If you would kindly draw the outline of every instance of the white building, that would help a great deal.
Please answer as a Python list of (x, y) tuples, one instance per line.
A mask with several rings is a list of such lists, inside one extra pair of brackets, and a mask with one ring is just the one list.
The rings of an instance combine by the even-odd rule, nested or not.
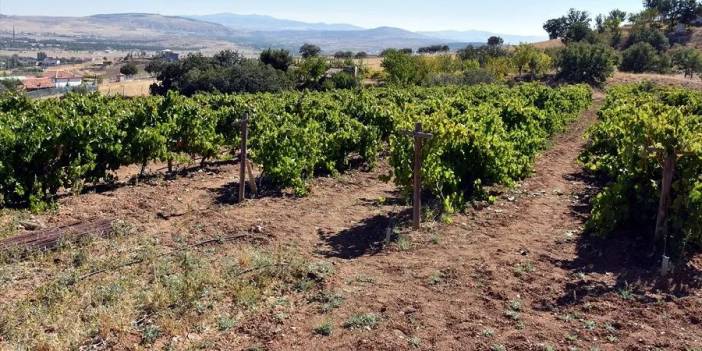
[(63, 71), (49, 71), (45, 73), (45, 78), (49, 78), (53, 81), (55, 88), (77, 87), (83, 85), (83, 77), (77, 74), (71, 72)]

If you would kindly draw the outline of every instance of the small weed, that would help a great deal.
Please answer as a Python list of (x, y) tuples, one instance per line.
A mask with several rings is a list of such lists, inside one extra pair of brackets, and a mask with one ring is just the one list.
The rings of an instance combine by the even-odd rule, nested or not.
[(328, 262), (321, 262), (317, 262), (313, 263), (308, 266), (308, 277), (317, 281), (323, 281), (328, 278), (334, 273), (334, 267)]
[(614, 343), (618, 341), (618, 338), (616, 336), (612, 335), (608, 335), (606, 338), (610, 343)]
[(398, 236), (395, 243), (397, 246), (398, 250), (403, 251), (407, 251), (411, 250), (412, 246), (412, 243), (410, 238), (406, 235), (398, 235)]
[(325, 322), (314, 328), (314, 333), (318, 335), (326, 336), (330, 336), (331, 335), (333, 330), (333, 326), (329, 322)]
[(158, 326), (152, 325), (147, 325), (144, 329), (142, 333), (142, 344), (145, 345), (150, 345), (154, 343), (160, 336), (161, 332)]
[(234, 327), (237, 323), (236, 319), (232, 318), (228, 316), (220, 316), (217, 321), (217, 327), (220, 332), (224, 332), (229, 330)]
[(492, 351), (505, 351), (507, 350), (505, 346), (500, 344), (494, 344), (496, 345), (492, 345), (490, 349)]
[(305, 292), (311, 290), (316, 284), (316, 282), (312, 280), (307, 278), (304, 278), (300, 280), (295, 284), (294, 289), (299, 292)]
[(481, 335), (487, 338), (490, 338), (494, 336), (495, 335), (495, 331), (491, 329), (486, 329), (482, 331)]
[(520, 312), (522, 309), (522, 304), (520, 300), (512, 300), (509, 305), (509, 309), (515, 312)]
[(556, 349), (552, 346), (547, 344), (543, 344), (545, 345), (542, 345), (542, 350), (545, 351), (556, 351)]
[(420, 348), (421, 346), (421, 339), (418, 337), (415, 336), (408, 339), (408, 344), (413, 348)]
[(504, 316), (514, 321), (519, 321), (521, 318), (521, 316), (519, 312), (511, 310), (505, 310), (504, 312)]
[(442, 214), (440, 218), (441, 222), (444, 224), (445, 224), (449, 225), (453, 223), (453, 216), (452, 216), (448, 214)]
[(327, 313), (334, 309), (335, 309), (341, 306), (344, 300), (344, 298), (340, 295), (332, 292), (322, 291), (311, 298), (310, 301), (311, 302), (321, 303), (320, 311), (323, 313)]
[(428, 282), (429, 285), (434, 286), (438, 285), (444, 282), (444, 276), (442, 272), (435, 272), (429, 277)]
[(380, 319), (377, 315), (370, 313), (368, 314), (360, 314), (351, 316), (343, 325), (344, 328), (349, 329), (355, 329), (362, 328), (371, 329), (375, 327), (379, 323)]
[(577, 342), (578, 340), (578, 336), (574, 334), (570, 334), (565, 337), (566, 341), (571, 342)]
[(597, 328), (597, 324), (595, 321), (589, 320), (587, 320), (583, 322), (586, 330), (593, 331)]
[(534, 272), (535, 270), (534, 266), (532, 262), (527, 261), (527, 262), (517, 264), (514, 269), (513, 273), (514, 273), (515, 277), (521, 278), (530, 273)]
[(622, 287), (619, 291), (619, 294), (622, 299), (627, 300), (633, 300), (634, 298), (634, 294), (632, 289), (627, 283), (623, 289)]

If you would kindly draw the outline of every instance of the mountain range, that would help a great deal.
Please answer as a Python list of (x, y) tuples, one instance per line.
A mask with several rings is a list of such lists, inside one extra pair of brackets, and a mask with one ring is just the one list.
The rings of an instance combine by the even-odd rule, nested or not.
[(106, 14), (81, 17), (17, 16), (0, 16), (0, 40), (16, 30), (18, 34), (28, 37), (43, 39), (72, 40), (109, 39), (129, 42), (157, 44), (179, 50), (194, 50), (231, 48), (244, 51), (254, 52), (270, 47), (287, 49), (294, 51), (304, 43), (316, 44), (329, 54), (341, 50), (362, 51), (376, 53), (388, 47), (413, 48), (437, 44), (447, 44), (454, 48), (470, 44), (483, 43), (492, 35), (500, 35), (509, 43), (540, 41), (542, 37), (525, 37), (478, 31), (455, 31), (413, 32), (399, 28), (383, 27), (369, 29), (347, 24), (310, 23), (258, 15), (219, 14), (200, 16), (166, 16), (155, 14), (126, 13), (122, 14)]

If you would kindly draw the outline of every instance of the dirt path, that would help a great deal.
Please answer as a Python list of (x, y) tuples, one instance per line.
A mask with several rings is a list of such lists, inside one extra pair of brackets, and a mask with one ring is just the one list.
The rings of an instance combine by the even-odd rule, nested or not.
[[(325, 315), (309, 307), (303, 307), (284, 324), (284, 337), (275, 335), (267, 345), (274, 350), (347, 349), (388, 350), (416, 348), (438, 350), (537, 350), (598, 347), (603, 350), (642, 350), (660, 347), (675, 349), (702, 345), (702, 328), (689, 328), (700, 325), (700, 294), (678, 298), (650, 293), (638, 295), (633, 286), (641, 282), (631, 281), (632, 289), (623, 285), (620, 272), (606, 270), (595, 260), (589, 265), (580, 263), (588, 250), (587, 243), (580, 237), (585, 219), (581, 212), (587, 201), (588, 185), (576, 160), (584, 144), (583, 132), (596, 120), (595, 111), (602, 105), (601, 93), (592, 108), (565, 134), (555, 140), (553, 147), (542, 156), (535, 167), (536, 173), (494, 206), (455, 217), (453, 224), (435, 226), (411, 235), (412, 247), (403, 252), (396, 248), (377, 252), (368, 245), (367, 239), (382, 240), (386, 225), (382, 216), (359, 223), (355, 228), (339, 232), (323, 231), (317, 253), (324, 257), (333, 257), (338, 276), (329, 289), (344, 297), (345, 301), (339, 309)], [(351, 315), (371, 313), (380, 317), (380, 323), (373, 330), (347, 330), (340, 327)], [(325, 322), (332, 324), (335, 329), (331, 337), (311, 336), (310, 330)]]

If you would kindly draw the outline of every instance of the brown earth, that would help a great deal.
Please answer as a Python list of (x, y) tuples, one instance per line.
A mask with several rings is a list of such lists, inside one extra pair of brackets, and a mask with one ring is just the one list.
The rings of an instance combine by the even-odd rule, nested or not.
[(641, 82), (642, 81), (648, 81), (667, 86), (675, 86), (693, 89), (702, 89), (702, 81), (699, 77), (687, 78), (682, 74), (672, 74), (668, 75), (651, 73), (639, 73), (616, 72), (607, 82), (608, 85), (616, 85)]
[[(451, 224), (427, 223), (419, 233), (406, 230), (407, 210), (393, 185), (377, 180), (389, 170), (384, 163), (374, 172), (355, 171), (335, 178), (320, 178), (313, 182), (311, 195), (303, 200), (275, 192), (239, 205), (233, 203), (238, 165), (222, 164), (203, 169), (196, 168), (169, 182), (157, 176), (149, 182), (61, 199), (58, 211), (37, 217), (50, 226), (104, 218), (119, 218), (134, 224), (140, 232), (160, 238), (160, 245), (171, 245), (176, 239), (191, 242), (243, 231), (259, 232), (271, 238), (270, 247), (290, 247), (311, 258), (332, 262), (335, 272), (326, 289), (344, 297), (340, 307), (324, 314), (317, 305), (297, 301), (285, 319), (275, 318), (263, 311), (259, 317), (245, 322), (211, 342), (215, 349), (245, 349), (254, 346), (272, 350), (503, 350), (593, 349), (608, 350), (699, 350), (702, 346), (702, 257), (697, 257), (669, 282), (657, 281), (652, 267), (638, 258), (638, 251), (621, 241), (598, 242), (582, 235), (589, 199), (598, 188), (575, 161), (585, 143), (584, 132), (596, 119), (595, 112), (604, 99), (598, 93), (594, 106), (547, 150), (536, 163), (534, 175), (500, 197), (495, 204), (454, 216)], [(347, 329), (342, 326), (353, 315), (372, 313), (380, 319), (374, 328)], [(326, 321), (334, 327), (330, 337), (316, 336), (313, 329)], [(398, 242), (386, 244), (387, 230), (397, 224)], [(136, 169), (121, 170), (124, 174), (133, 173)]]

